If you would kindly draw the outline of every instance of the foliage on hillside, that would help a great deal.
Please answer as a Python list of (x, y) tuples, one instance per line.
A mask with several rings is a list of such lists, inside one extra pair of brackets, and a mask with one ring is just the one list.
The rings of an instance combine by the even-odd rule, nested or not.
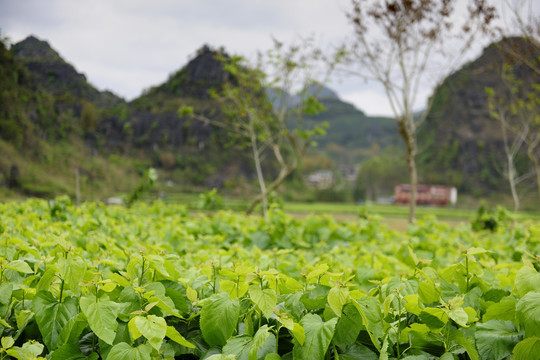
[[(318, 139), (318, 148), (329, 153), (332, 158), (350, 164), (358, 163), (364, 160), (359, 150), (366, 150), (374, 147), (383, 148), (393, 145), (399, 144), (399, 137), (395, 120), (391, 118), (377, 117), (369, 117), (352, 105), (337, 98), (329, 98), (321, 97), (320, 100), (326, 109), (315, 116), (308, 116), (307, 119), (316, 122), (322, 122), (326, 121), (329, 125), (325, 136)], [(337, 145), (343, 148), (343, 152), (360, 154), (347, 159), (342, 159), (347, 155), (328, 152), (327, 145), (330, 145), (330, 150), (332, 146)]]
[[(83, 190), (85, 199), (112, 195), (116, 191), (128, 191), (136, 181), (138, 168), (129, 167), (135, 163), (132, 159), (118, 165), (104, 157), (95, 154), (96, 151), (83, 142), (83, 138), (92, 137), (105, 110), (99, 107), (99, 101), (95, 103), (91, 102), (91, 96), (87, 98), (78, 98), (73, 93), (65, 92), (65, 82), (75, 88), (74, 93), (82, 93), (91, 88), (94, 94), (99, 93), (84, 81), (78, 83), (68, 79), (81, 77), (66, 63), (45, 43), (33, 38), (24, 47), (18, 46), (19, 55), (15, 56), (13, 50), (8, 50), (6, 42), (0, 41), (0, 154), (0, 181), (2, 197), (31, 196), (53, 196), (60, 193), (74, 195), (75, 189), (74, 168), (80, 168)], [(32, 68), (27, 66), (25, 61), (31, 61), (34, 65), (48, 70), (50, 75), (56, 80), (48, 83), (51, 88), (47, 90), (47, 80)], [(52, 65), (55, 60), (69, 70), (59, 81), (56, 76), (62, 72), (62, 67)], [(95, 99), (102, 99), (99, 95)]]

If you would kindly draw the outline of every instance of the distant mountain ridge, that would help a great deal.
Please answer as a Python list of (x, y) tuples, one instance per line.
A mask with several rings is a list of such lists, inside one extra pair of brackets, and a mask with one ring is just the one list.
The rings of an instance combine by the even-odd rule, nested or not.
[[(204, 45), (192, 60), (171, 75), (167, 81), (150, 88), (134, 100), (127, 102), (111, 92), (96, 90), (75, 67), (64, 60), (47, 42), (32, 36), (8, 48), (3, 44), (0, 54), (0, 85), (6, 95), (0, 99), (0, 135), (16, 149), (36, 138), (46, 143), (82, 138), (91, 153), (107, 157), (114, 153), (130, 159), (141, 165), (155, 166), (166, 170), (175, 181), (206, 186), (221, 186), (238, 178), (249, 178), (253, 174), (248, 155), (230, 147), (224, 130), (179, 114), (177, 109), (188, 104), (207, 117), (220, 116), (218, 107), (207, 91), (217, 86), (229, 76), (216, 56), (220, 51)], [(485, 86), (498, 86), (494, 70), (501, 62), (495, 45), (487, 48), (482, 56), (448, 78), (434, 94), (434, 106), (419, 134), (421, 176), (425, 182), (448, 183), (468, 192), (500, 188), (501, 178), (492, 164), (498, 161), (493, 155), (500, 146), (500, 139), (490, 121), (486, 107)], [(349, 103), (342, 101), (331, 88), (324, 86), (317, 96), (328, 111), (305, 118), (308, 124), (326, 121), (330, 124), (326, 136), (318, 139), (318, 150), (327, 154), (338, 164), (355, 165), (377, 152), (390, 146), (403, 146), (393, 118), (369, 117)], [(6, 179), (11, 164), (8, 160), (0, 161), (0, 173)]]
[(99, 91), (88, 82), (86, 76), (75, 69), (75, 67), (65, 61), (46, 41), (40, 40), (34, 36), (29, 37), (13, 45), (11, 49), (16, 59), (22, 63), (35, 78), (35, 81), (41, 85), (47, 91), (56, 96), (62, 96), (68, 94), (72, 96), (94, 102), (99, 106), (109, 107), (125, 101), (110, 91)]
[(485, 48), (480, 57), (466, 64), (460, 69), (446, 78), (442, 85), (433, 94), (433, 105), (425, 123), (419, 132), (419, 161), (425, 181), (457, 186), (461, 190), (471, 193), (482, 194), (505, 187), (506, 183), (502, 175), (505, 161), (500, 126), (498, 122), (491, 117), (485, 90), (487, 86), (499, 93), (509, 92), (501, 78), (501, 70), (504, 62), (511, 65), (516, 76), (526, 84), (540, 83), (540, 77), (536, 73), (512, 56), (509, 50), (517, 51), (534, 62), (540, 63), (540, 54), (537, 47), (531, 45), (526, 39), (513, 37), (504, 39)]

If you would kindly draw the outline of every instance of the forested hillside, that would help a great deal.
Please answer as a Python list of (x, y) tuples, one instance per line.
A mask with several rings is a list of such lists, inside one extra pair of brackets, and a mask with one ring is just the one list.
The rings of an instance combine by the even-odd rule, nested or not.
[[(463, 191), (481, 196), (494, 191), (506, 191), (507, 183), (504, 177), (505, 167), (505, 157), (502, 133), (499, 122), (491, 116), (486, 88), (492, 88), (497, 93), (508, 94), (509, 90), (502, 77), (503, 64), (507, 64), (524, 89), (528, 89), (532, 84), (540, 84), (540, 76), (521, 60), (513, 55), (517, 53), (538, 64), (540, 60), (540, 54), (537, 47), (533, 46), (524, 39), (518, 38), (509, 38), (487, 47), (479, 58), (465, 65), (458, 71), (449, 76), (435, 92), (433, 96), (433, 107), (419, 133), (420, 151), (419, 160), (425, 181), (456, 186)], [(517, 156), (516, 165), (520, 173), (526, 173), (531, 166), (527, 159), (526, 152), (524, 148)], [(509, 137), (515, 137), (515, 131), (509, 128)]]
[[(45, 41), (32, 36), (10, 47), (4, 41), (0, 47), (0, 106), (0, 148), (5, 155), (0, 160), (0, 180), (5, 194), (51, 196), (63, 193), (74, 195), (74, 170), (79, 168), (88, 198), (102, 197), (130, 190), (148, 167), (157, 167), (164, 180), (184, 187), (249, 189), (254, 180), (254, 170), (251, 164), (249, 151), (236, 145), (229, 131), (178, 112), (180, 108), (188, 106), (209, 119), (218, 119), (222, 116), (218, 102), (209, 94), (211, 89), (217, 89), (230, 76), (215, 55), (228, 56), (224, 50), (203, 46), (186, 65), (173, 72), (165, 82), (149, 88), (139, 97), (129, 102), (108, 91), (99, 91), (80, 73)], [(490, 116), (485, 88), (502, 89), (503, 84), (499, 73), (506, 55), (500, 46), (511, 46), (523, 54), (530, 50), (522, 39), (509, 39), (502, 43), (489, 46), (479, 59), (469, 63), (446, 79), (433, 95), (434, 105), (419, 133), (421, 181), (457, 186), (460, 191), (479, 196), (492, 192), (505, 191), (504, 167), (500, 131)], [(329, 122), (326, 135), (316, 139), (318, 146), (308, 153), (302, 168), (304, 172), (292, 177), (301, 182), (309, 171), (361, 167), (355, 196), (363, 198), (367, 192), (373, 196), (390, 193), (396, 182), (406, 181), (400, 155), (402, 145), (393, 119), (370, 117), (341, 99), (330, 89), (325, 87), (318, 97), (326, 110), (306, 118), (306, 123), (311, 125)], [(538, 83), (540, 79), (516, 62), (514, 69), (517, 78)], [(521, 171), (528, 166), (521, 152), (516, 162)], [(265, 171), (275, 171), (270, 164)], [(533, 60), (539, 54), (529, 53)]]

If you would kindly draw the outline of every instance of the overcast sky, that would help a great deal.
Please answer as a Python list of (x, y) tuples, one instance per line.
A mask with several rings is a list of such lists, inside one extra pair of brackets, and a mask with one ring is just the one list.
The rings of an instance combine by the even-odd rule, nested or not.
[[(223, 46), (230, 53), (238, 53), (248, 57), (253, 56), (257, 51), (271, 48), (273, 37), (281, 41), (289, 42), (299, 38), (314, 35), (321, 44), (338, 44), (353, 32), (345, 16), (350, 6), (350, 0), (127, 0), (0, 0), (0, 29), (3, 36), (7, 36), (13, 44), (31, 35), (46, 41), (80, 72), (84, 73), (89, 81), (100, 90), (108, 89), (129, 100), (139, 96), (144, 89), (164, 82), (170, 74), (182, 67), (204, 43), (216, 47)], [(380, 86), (354, 78), (346, 77), (335, 79), (329, 86), (335, 90), (341, 98), (354, 104), (369, 115), (392, 115)], [(416, 109), (421, 109), (432, 90), (428, 85), (421, 89)], [(481, 48), (474, 55), (479, 56)]]

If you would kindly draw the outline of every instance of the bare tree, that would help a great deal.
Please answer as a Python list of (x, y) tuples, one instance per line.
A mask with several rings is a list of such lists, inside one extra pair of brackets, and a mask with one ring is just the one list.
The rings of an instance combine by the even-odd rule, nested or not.
[(397, 122), (398, 130), (404, 142), (411, 186), (409, 222), (413, 222), (415, 218), (418, 178), (415, 158), (417, 154), (417, 132), (430, 110), (431, 99), (426, 106), (421, 116), (415, 116), (413, 108), (418, 96), (420, 86), (432, 72), (427, 70), (438, 60), (443, 59), (445, 66), (438, 69), (435, 82), (439, 84), (461, 58), (468, 48), (478, 30), (487, 29), (495, 16), (495, 9), (482, 0), (474, 0), (468, 7), (468, 16), (459, 17), (457, 0), (352, 0), (352, 9), (347, 15), (354, 28), (354, 37), (351, 53), (351, 62), (357, 66), (355, 73), (363, 78), (377, 82), (383, 86)]
[[(287, 177), (295, 171), (316, 136), (324, 134), (324, 130), (321, 126), (307, 127), (303, 121), (304, 114), (314, 114), (324, 109), (317, 100), (317, 96), (332, 72), (339, 57), (339, 53), (329, 61), (314, 45), (313, 41), (309, 39), (298, 45), (285, 46), (276, 40), (274, 47), (265, 54), (260, 54), (255, 64), (251, 64), (242, 57), (222, 57), (224, 68), (230, 75), (231, 81), (225, 83), (221, 89), (213, 93), (213, 97), (219, 101), (221, 110), (225, 119), (212, 119), (193, 113), (194, 118), (212, 123), (226, 129), (233, 137), (235, 142), (241, 146), (250, 148), (259, 186), (259, 193), (253, 200), (246, 212), (250, 213), (262, 202), (263, 214), (266, 215), (269, 195), (284, 183)], [(264, 173), (263, 161), (277, 163), (279, 171), (272, 177)]]
[[(504, 91), (495, 92), (494, 88), (486, 88), (491, 117), (498, 121), (500, 125), (506, 162), (504, 172), (509, 184), (514, 204), (514, 211), (519, 211), (520, 201), (516, 186), (531, 175), (535, 174), (537, 190), (540, 196), (540, 119), (540, 85), (536, 83), (528, 84), (523, 79), (519, 79), (514, 75), (515, 65), (504, 63), (501, 78), (504, 85)], [(515, 165), (516, 158), (524, 146), (532, 165), (532, 171), (519, 174)]]
[(527, 154), (531, 162), (539, 197), (540, 195), (540, 86), (537, 81), (540, 74), (540, 16), (534, 11), (533, 4), (534, 0), (505, 0), (503, 9), (509, 11), (508, 22), (504, 27), (499, 28), (495, 35), (502, 38), (515, 37), (509, 41), (498, 41), (499, 49), (505, 57), (501, 75), (505, 90), (495, 93), (495, 89), (486, 89), (489, 99), (489, 104), (492, 117), (498, 120), (501, 126), (505, 153), (507, 161), (505, 175), (509, 182), (514, 202), (514, 210), (519, 209), (519, 198), (515, 187), (520, 181), (527, 177), (529, 173), (518, 176), (515, 167), (512, 163), (521, 148), (525, 145)]
[(522, 37), (526, 40), (528, 48), (525, 53), (522, 49), (508, 46), (501, 48), (505, 53), (516, 60), (520, 61), (538, 75), (540, 75), (540, 56), (532, 57), (529, 55), (532, 53), (540, 54), (540, 16), (534, 12), (533, 7), (534, 0), (505, 0), (505, 4), (510, 13), (511, 22), (508, 26), (501, 28), (497, 35), (503, 37), (516, 35)]

